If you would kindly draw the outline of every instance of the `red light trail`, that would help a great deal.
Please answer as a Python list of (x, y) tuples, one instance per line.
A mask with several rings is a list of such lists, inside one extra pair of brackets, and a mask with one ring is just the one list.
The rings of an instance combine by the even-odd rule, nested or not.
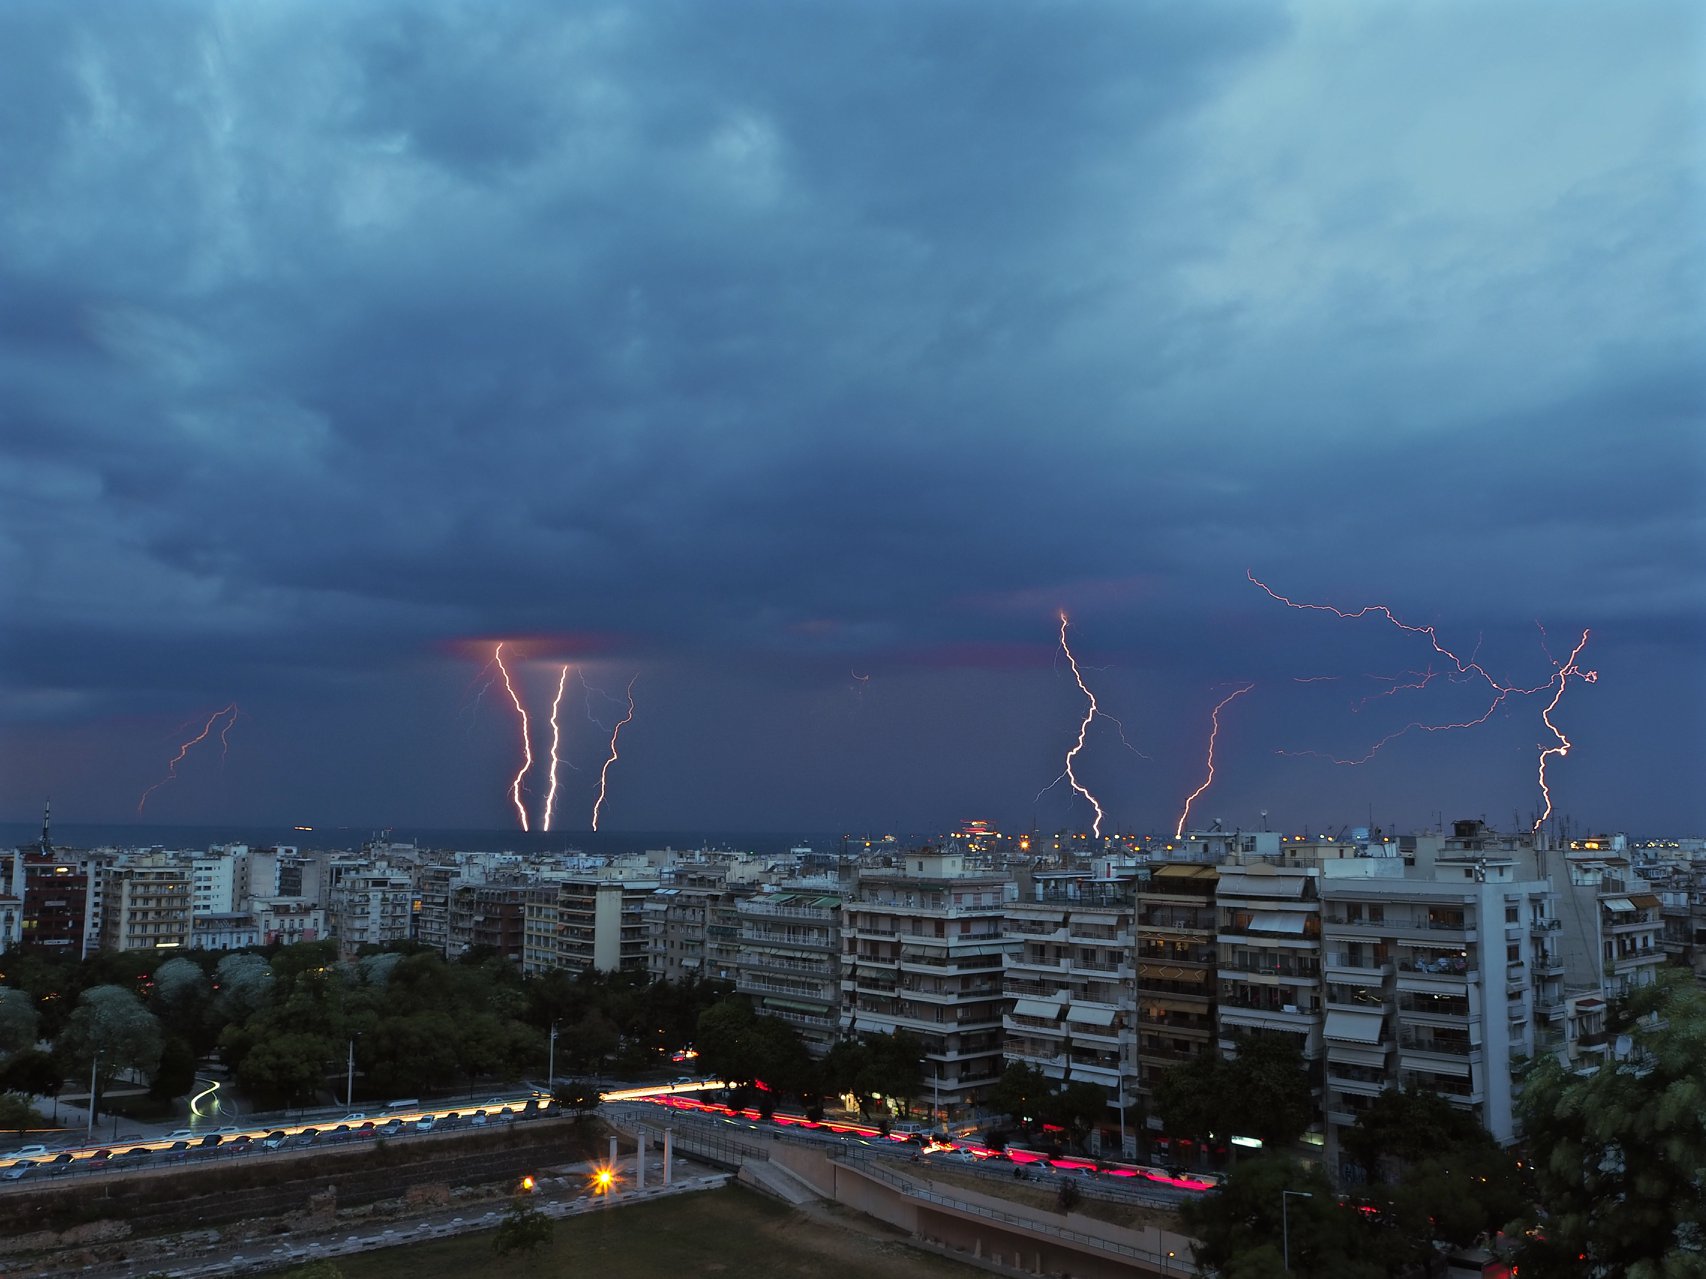
[(1186, 800), (1176, 826), (1175, 839), (1182, 838), (1192, 804), (1209, 788), (1215, 778), (1215, 747), (1220, 725), (1220, 712), (1228, 704), (1251, 691), (1256, 686), (1252, 683), (1242, 686), (1222, 699), (1215, 706), (1211, 714), (1211, 731), (1207, 747), (1207, 774), (1203, 782)]
[(1101, 838), (1101, 825), (1105, 817), (1104, 810), (1095, 796), (1079, 781), (1074, 768), (1074, 761), (1085, 746), (1087, 732), (1099, 709), (1097, 700), (1084, 681), (1075, 657), (1067, 641), (1068, 616), (1063, 609), (1059, 614), (1060, 628), (1059, 643), (1069, 662), (1075, 682), (1087, 699), (1088, 707), (1079, 726), (1075, 743), (1066, 753), (1062, 775), (1068, 780), (1072, 789), (1083, 796), (1093, 808), (1095, 815), (1092, 825), (1092, 833), (1097, 838)]
[(523, 751), (523, 763), (512, 782), (511, 795), (523, 831), (529, 831), (530, 827), (525, 807), (521, 798), (521, 787), (523, 779), (532, 766), (533, 758), (531, 746), (528, 716), (511, 680), (510, 673), (502, 658), (503, 642), (496, 645), (493, 658), (521, 722), (521, 736)]
[(569, 669), (568, 663), (561, 667), (558, 687), (551, 707), (550, 720), (551, 736), (549, 784), (540, 828), (547, 833), (550, 829), (558, 788), (558, 768), (560, 760), (559, 750), (561, 737), (559, 712)]
[(615, 726), (612, 731), (609, 746), (610, 753), (601, 770), (597, 797), (592, 810), (591, 821), (591, 828), (595, 833), (598, 829), (599, 814), (607, 793), (607, 779), (609, 767), (618, 759), (617, 741), (622, 727), (629, 723), (634, 715), (635, 705), (632, 692), (637, 675), (627, 684), (627, 707), (626, 714)]
[(240, 712), (236, 703), (232, 702), (209, 717), (199, 733), (181, 745), (176, 756), (169, 762), (167, 776), (145, 789), (139, 798), (136, 812), (141, 813), (149, 796), (160, 787), (176, 779), (176, 768), (192, 748), (207, 738), (213, 730), (214, 725), (224, 718), (225, 722), (220, 729), (219, 735), (222, 751), (222, 763), (228, 752), (228, 735)]

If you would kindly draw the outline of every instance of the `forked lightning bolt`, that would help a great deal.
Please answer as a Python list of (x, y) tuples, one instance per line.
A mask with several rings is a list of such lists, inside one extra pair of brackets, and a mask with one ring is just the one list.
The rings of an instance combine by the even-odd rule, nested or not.
[(617, 723), (612, 731), (609, 746), (609, 755), (601, 770), (597, 797), (592, 810), (591, 828), (595, 833), (598, 829), (599, 816), (607, 791), (607, 781), (609, 768), (618, 758), (617, 742), (622, 727), (631, 721), (634, 715), (635, 705), (632, 690), (637, 679), (636, 675), (627, 685), (627, 709), (623, 718)]
[(1039, 797), (1064, 777), (1074, 791), (1083, 796), (1090, 804), (1095, 814), (1092, 826), (1092, 834), (1099, 839), (1105, 814), (1098, 800), (1078, 779), (1074, 766), (1075, 760), (1085, 747), (1088, 729), (1099, 712), (1097, 700), (1084, 681), (1077, 661), (1067, 641), (1068, 615), (1062, 610), (1059, 614), (1060, 627), (1059, 643), (1068, 660), (1076, 684), (1087, 700), (1087, 709), (1079, 726), (1076, 740), (1066, 754), (1062, 774), (1040, 792)]
[(228, 735), (240, 712), (234, 701), (210, 716), (199, 733), (181, 745), (175, 757), (169, 762), (167, 775), (144, 790), (139, 798), (137, 812), (142, 813), (147, 799), (155, 790), (176, 778), (176, 768), (192, 748), (207, 738), (213, 730), (214, 725), (224, 718), (226, 722), (221, 726), (219, 734), (222, 750), (222, 762), (228, 750)]
[(520, 719), (523, 754), (523, 764), (513, 780), (510, 793), (523, 831), (529, 831), (530, 827), (525, 807), (521, 797), (521, 783), (533, 764), (528, 716), (512, 682), (509, 671), (503, 660), (502, 653), (504, 645), (500, 642), (496, 647), (493, 659), (497, 666), (507, 691)]
[(1215, 705), (1211, 714), (1211, 731), (1207, 746), (1207, 774), (1200, 786), (1187, 797), (1176, 826), (1175, 839), (1182, 838), (1192, 805), (1212, 784), (1215, 774), (1215, 749), (1220, 723), (1219, 717), (1222, 709), (1235, 699), (1248, 693), (1256, 686), (1252, 683), (1244, 685), (1228, 695)]
[[(1347, 765), (1363, 764), (1374, 757), (1384, 746), (1411, 731), (1441, 732), (1475, 727), (1486, 723), (1507, 698), (1531, 696), (1552, 688), (1554, 694), (1542, 713), (1543, 723), (1556, 739), (1556, 744), (1541, 749), (1537, 766), (1537, 779), (1546, 806), (1533, 830), (1538, 831), (1553, 809), (1546, 773), (1550, 757), (1567, 755), (1573, 744), (1550, 719), (1572, 675), (1589, 683), (1597, 682), (1599, 672), (1581, 670), (1577, 662), (1590, 634), (1585, 629), (1580, 640), (1562, 665), (1553, 660), (1557, 668), (1553, 677), (1541, 685), (1526, 688), (1505, 684), (1494, 678), (1476, 659), (1479, 647), (1465, 660), (1442, 644), (1433, 626), (1418, 626), (1402, 621), (1385, 605), (1369, 605), (1350, 613), (1328, 605), (1297, 602), (1275, 591), (1247, 570), (1248, 579), (1272, 598), (1292, 608), (1326, 612), (1344, 619), (1356, 619), (1373, 614), (1381, 616), (1398, 629), (1425, 636), (1436, 653), (1450, 661), (1460, 677), (1477, 678), (1485, 683), (1493, 695), (1485, 711), (1473, 718), (1453, 723), (1412, 722), (1378, 740), (1361, 758), (1341, 759), (1315, 751), (1279, 751), (1288, 755), (1313, 755)], [(1402, 687), (1422, 687), (1434, 676), (1431, 666), (1421, 684), (1395, 687), (1390, 693)], [(1538, 623), (1543, 651), (1547, 651), (1545, 628)]]
[(1580, 639), (1556, 674), (1556, 689), (1551, 700), (1542, 712), (1542, 720), (1557, 740), (1557, 744), (1543, 749), (1540, 754), (1538, 768), (1538, 780), (1545, 804), (1544, 810), (1534, 824), (1533, 832), (1538, 833), (1552, 812), (1552, 800), (1547, 779), (1548, 758), (1555, 755), (1561, 758), (1567, 756), (1572, 746), (1571, 742), (1550, 718), (1562, 698), (1569, 677), (1574, 675), (1589, 683), (1597, 683), (1599, 673), (1595, 670), (1582, 671), (1578, 665), (1578, 659), (1589, 638), (1589, 633), (1585, 628)]
[(560, 670), (559, 682), (551, 708), (550, 719), (551, 736), (549, 784), (540, 828), (547, 833), (550, 829), (557, 795), (560, 738), (559, 712), (569, 668), (565, 663)]

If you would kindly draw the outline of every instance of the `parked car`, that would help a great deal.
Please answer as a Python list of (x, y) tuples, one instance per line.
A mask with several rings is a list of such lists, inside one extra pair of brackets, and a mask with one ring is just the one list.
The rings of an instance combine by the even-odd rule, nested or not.
[(488, 1122), (488, 1116), (486, 1111), (482, 1109), (474, 1112), (469, 1117), (469, 1124), (472, 1126), (485, 1126)]
[(128, 1164), (139, 1162), (151, 1158), (156, 1154), (155, 1150), (149, 1147), (134, 1147), (121, 1152), (114, 1157), (114, 1163), (122, 1162)]
[(432, 1131), (435, 1125), (435, 1116), (430, 1114), (420, 1116), (415, 1122), (413, 1126), (417, 1131), (426, 1132)]
[(36, 1162), (26, 1159), (16, 1160), (0, 1172), (0, 1177), (9, 1180), (19, 1180), (34, 1173), (37, 1168)]
[(31, 1144), (19, 1148), (0, 1158), (8, 1161), (17, 1160), (29, 1160), (33, 1161), (47, 1156), (52, 1153), (47, 1146), (39, 1144)]
[(282, 1147), (289, 1138), (288, 1134), (282, 1130), (273, 1130), (260, 1139), (260, 1143), (266, 1150), (276, 1150)]
[(63, 1151), (42, 1162), (41, 1166), (44, 1172), (50, 1175), (62, 1174), (68, 1171), (75, 1159), (75, 1155), (68, 1151)]
[(107, 1163), (112, 1157), (113, 1153), (109, 1148), (98, 1149), (87, 1156), (85, 1162), (98, 1167)]

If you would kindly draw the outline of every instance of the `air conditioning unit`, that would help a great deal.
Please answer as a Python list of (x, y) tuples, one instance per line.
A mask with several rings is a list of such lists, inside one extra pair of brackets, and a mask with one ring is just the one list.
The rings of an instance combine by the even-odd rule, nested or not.
[(1282, 1012), (1290, 1014), (1295, 1014), (1299, 1013), (1299, 1008), (1295, 1005), (1287, 1004), (1282, 1006)]

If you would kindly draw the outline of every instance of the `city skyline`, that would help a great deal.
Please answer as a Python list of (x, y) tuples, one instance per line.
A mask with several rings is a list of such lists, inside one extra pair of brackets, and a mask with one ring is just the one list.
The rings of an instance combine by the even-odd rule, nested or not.
[[(1525, 830), (1551, 801), (1579, 829), (1706, 832), (1706, 439), (1701, 176), (1706, 16), (1691, 6), (1027, 5), (377, 6), (346, 12), (189, 4), (143, 15), (119, 5), (16, 6), (0, 18), (0, 71), (13, 86), (0, 137), (15, 194), (0, 217), (0, 665), (0, 819), (119, 823), (516, 828), (635, 830), (940, 830), (975, 817), (1024, 828), (1171, 832), (1175, 823), (1409, 829), (1466, 816)], [(513, 663), (513, 697), (493, 677), (497, 645)], [(563, 761), (549, 790), (553, 698)]]

